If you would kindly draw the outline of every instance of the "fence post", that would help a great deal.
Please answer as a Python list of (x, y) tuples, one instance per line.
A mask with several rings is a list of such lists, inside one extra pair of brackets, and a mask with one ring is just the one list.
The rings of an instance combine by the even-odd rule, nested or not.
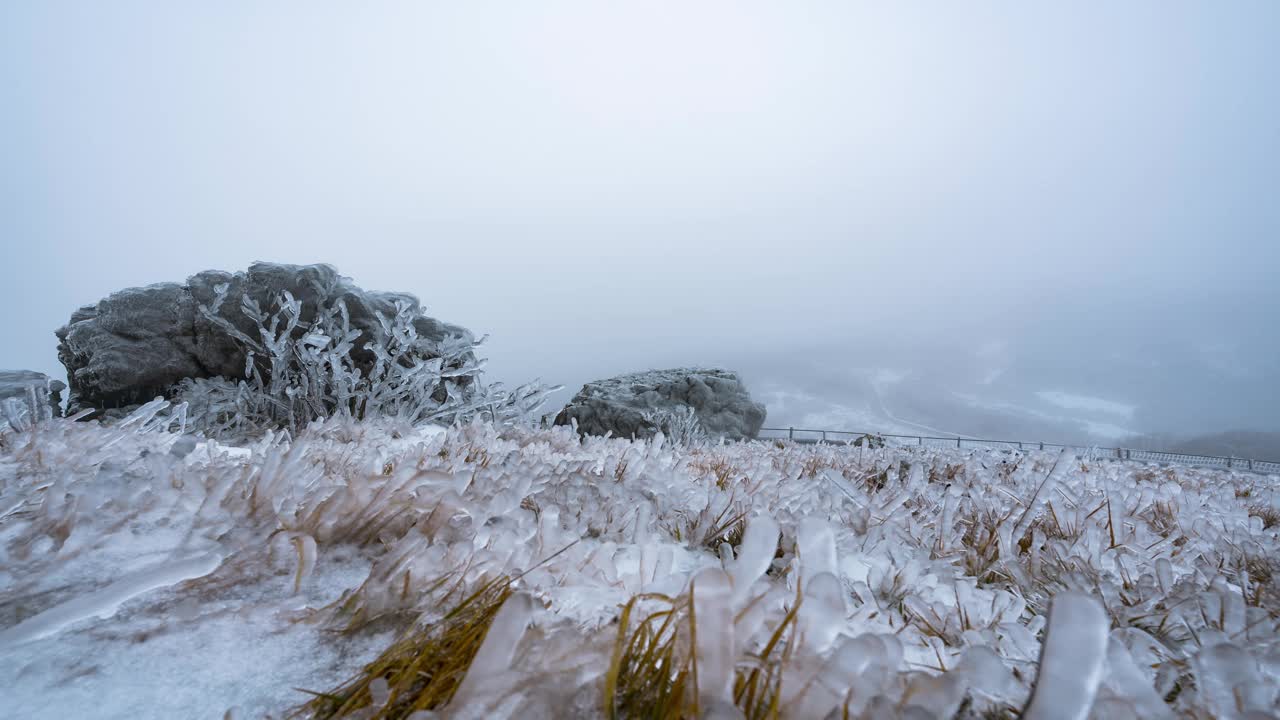
[(1253, 469), (1253, 463), (1252, 459), (1248, 459), (1248, 468), (1251, 472)]
[(923, 443), (923, 438), (922, 436), (918, 436), (918, 446), (922, 447)]
[(1228, 458), (1227, 466), (1229, 469), (1233, 468), (1233, 458), (1229, 457)]
[(825, 429), (821, 434), (821, 439), (823, 443), (826, 443), (827, 439), (827, 435)]
[(1023, 444), (1020, 440), (1018, 443), (1018, 446), (1021, 451), (1023, 448)]
[(789, 435), (789, 440), (794, 440), (794, 429), (793, 427), (788, 429)]
[(961, 438), (959, 437), (957, 437), (957, 448), (960, 448), (961, 446)]
[(1040, 443), (1039, 441), (1039, 450), (1043, 451), (1044, 449), (1044, 444), (1042, 440)]

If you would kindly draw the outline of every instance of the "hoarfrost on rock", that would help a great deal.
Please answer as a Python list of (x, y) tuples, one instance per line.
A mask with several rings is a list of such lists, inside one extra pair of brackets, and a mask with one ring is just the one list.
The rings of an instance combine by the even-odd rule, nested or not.
[(738, 376), (732, 372), (716, 369), (683, 368), (645, 371), (587, 383), (554, 419), (557, 425), (575, 424), (583, 434), (645, 439), (660, 433), (671, 437), (674, 425), (680, 435), (692, 435), (688, 422), (695, 417), (702, 434), (729, 439), (755, 438), (762, 426), (765, 418), (765, 406), (752, 400)]
[[(383, 318), (395, 316), (399, 302), (414, 312), (415, 352), (425, 359), (443, 356), (442, 346), (459, 339), (470, 345), (474, 339), (469, 330), (423, 315), (417, 298), (409, 294), (361, 290), (331, 266), (255, 263), (244, 272), (203, 271), (180, 283), (162, 283), (121, 290), (74, 312), (67, 324), (57, 330), (59, 358), (68, 371), (72, 407), (86, 406), (98, 409), (130, 407), (160, 396), (170, 396), (176, 384), (186, 379), (244, 377), (248, 357), (236, 334), (256, 341), (260, 339), (256, 319), (263, 317), (285, 292), (302, 307), (301, 324), (309, 323), (319, 310), (344, 305), (350, 325), (372, 348), (387, 344), (391, 339)], [(378, 360), (373, 350), (355, 349), (358, 368), (368, 371)]]

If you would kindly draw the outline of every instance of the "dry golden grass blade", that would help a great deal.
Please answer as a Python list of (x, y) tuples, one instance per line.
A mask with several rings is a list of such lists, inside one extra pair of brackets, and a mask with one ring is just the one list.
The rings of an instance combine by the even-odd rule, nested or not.
[[(334, 622), (342, 624), (336, 631), (349, 635), (385, 618), (411, 612), (415, 599), (433, 595), (456, 577), (454, 572), (446, 572), (419, 588), (414, 586), (414, 582), (410, 572), (406, 570), (400, 577), (399, 586), (399, 603), (394, 607), (370, 611), (368, 593), (378, 591), (372, 579), (367, 580), (359, 587), (323, 609), (334, 613)], [(446, 594), (438, 604), (445, 604), (450, 594)]]
[(735, 549), (740, 546), (745, 530), (746, 520), (749, 510), (743, 510), (725, 520), (729, 506), (717, 517), (714, 527), (704, 535), (702, 545), (713, 551), (718, 550), (720, 543), (726, 542)]
[[(690, 602), (687, 597), (673, 598), (660, 594), (642, 594), (634, 597), (624, 606), (611, 662), (605, 678), (604, 712), (607, 718), (674, 720), (697, 717), (696, 694), (691, 680), (693, 669), (692, 652), (682, 637), (682, 631), (696, 632), (690, 612)], [(667, 604), (666, 608), (647, 615), (631, 632), (631, 619), (637, 604), (643, 601), (656, 601)]]
[[(628, 719), (677, 720), (698, 718), (701, 710), (697, 700), (697, 667), (692, 650), (697, 644), (697, 620), (689, 596), (672, 597), (660, 594), (642, 594), (634, 597), (623, 607), (609, 668), (604, 680), (604, 716), (610, 720)], [(796, 599), (758, 654), (750, 656), (749, 661), (737, 670), (734, 685), (734, 701), (748, 720), (773, 720), (781, 716), (781, 686), (783, 671), (794, 650), (800, 597), (798, 590)], [(637, 606), (643, 602), (655, 602), (663, 605), (634, 624)]]
[(739, 668), (734, 685), (734, 701), (746, 720), (776, 720), (781, 717), (780, 707), (782, 670), (790, 659), (795, 645), (796, 621), (802, 600), (798, 583), (795, 601), (757, 656), (754, 665), (749, 671)]
[[(438, 621), (424, 628), (415, 628), (393, 644), (359, 674), (337, 689), (326, 693), (309, 692), (315, 697), (294, 712), (290, 717), (326, 719), (347, 717), (358, 711), (372, 709), (374, 713), (362, 715), (370, 720), (399, 720), (417, 711), (437, 709), (447, 704), (454, 695), (481, 645), (496, 614), (513, 591), (509, 577), (498, 577), (483, 584)], [(380, 678), (386, 682), (389, 695), (385, 703), (375, 708), (371, 685)]]

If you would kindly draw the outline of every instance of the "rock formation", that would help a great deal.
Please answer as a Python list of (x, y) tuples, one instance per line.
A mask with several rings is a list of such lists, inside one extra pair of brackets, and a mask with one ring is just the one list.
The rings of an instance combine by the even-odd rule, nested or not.
[(659, 431), (662, 416), (674, 417), (684, 408), (692, 408), (703, 431), (709, 436), (735, 440), (756, 437), (765, 419), (766, 411), (762, 404), (753, 401), (737, 374), (725, 370), (684, 368), (641, 372), (588, 383), (555, 418), (556, 425), (567, 425), (576, 420), (579, 431), (584, 434), (603, 435), (610, 432), (617, 437), (647, 438)]
[[(187, 279), (185, 283), (164, 283), (122, 290), (74, 312), (68, 324), (57, 330), (59, 359), (67, 369), (73, 407), (85, 406), (99, 409), (128, 407), (168, 393), (184, 378), (244, 377), (246, 358), (240, 344), (202, 312), (201, 307), (214, 308), (220, 287), (226, 291), (217, 313), (250, 337), (259, 337), (258, 325), (240, 309), (246, 300), (255, 302), (266, 312), (274, 308), (281, 293), (286, 291), (302, 303), (303, 320), (313, 317), (317, 307), (333, 307), (339, 300), (346, 304), (352, 327), (363, 331), (357, 344), (386, 342), (378, 314), (395, 315), (397, 301), (408, 303), (417, 315), (414, 324), (423, 358), (439, 357), (438, 345), (451, 337), (474, 338), (468, 330), (422, 315), (417, 298), (409, 294), (362, 290), (328, 264), (298, 265), (256, 263), (245, 272), (204, 271)], [(373, 353), (352, 356), (372, 365)]]

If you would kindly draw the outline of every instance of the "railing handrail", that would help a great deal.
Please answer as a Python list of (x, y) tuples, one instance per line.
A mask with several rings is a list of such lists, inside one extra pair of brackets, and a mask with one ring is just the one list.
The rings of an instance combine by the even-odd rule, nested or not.
[(1120, 459), (1132, 459), (1131, 454), (1138, 453), (1165, 456), (1172, 458), (1191, 458), (1226, 462), (1228, 468), (1233, 468), (1238, 463), (1247, 463), (1250, 469), (1255, 464), (1270, 465), (1280, 469), (1280, 461), (1235, 456), (1205, 455), (1193, 453), (1093, 445), (1054, 443), (1038, 441), (985, 439), (960, 435), (938, 436), (823, 429), (761, 427), (761, 432), (787, 432), (789, 439), (794, 439), (794, 433), (812, 433), (821, 434), (824, 441), (828, 435), (846, 435), (858, 437), (868, 436), (902, 439), (944, 441), (960, 443), (965, 442), (983, 444), (1014, 446), (1024, 450), (1028, 446), (1041, 449), (1048, 448), (1070, 448), (1101, 451), (1117, 454)]

